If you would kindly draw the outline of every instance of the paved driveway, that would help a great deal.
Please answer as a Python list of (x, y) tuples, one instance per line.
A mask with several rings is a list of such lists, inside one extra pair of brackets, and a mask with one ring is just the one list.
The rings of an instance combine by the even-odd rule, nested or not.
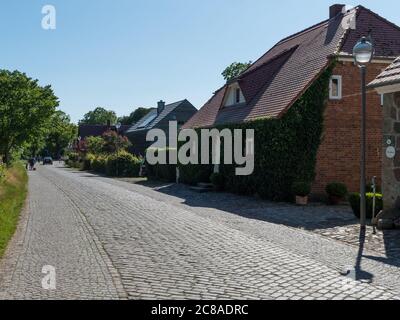
[[(172, 196), (158, 194), (150, 189), (55, 166), (51, 167), (40, 167), (38, 171), (30, 173), (29, 206), (24, 214), (18, 230), (0, 266), (0, 298), (105, 299), (127, 298), (132, 299), (347, 299), (371, 298), (390, 299), (396, 298), (396, 291), (379, 283), (365, 283), (340, 276), (337, 269), (328, 263), (301, 250), (293, 244), (298, 236), (299, 242), (309, 241), (302, 231), (264, 222), (264, 227), (272, 231), (270, 235), (251, 234), (253, 220), (241, 218), (245, 228), (237, 228), (234, 215), (224, 215), (222, 221), (205, 214), (208, 209), (192, 208), (175, 203)], [(42, 266), (53, 266), (56, 272), (56, 290), (46, 290), (42, 288)], [(312, 237), (312, 242), (323, 242), (325, 250), (337, 250), (337, 244), (333, 241), (326, 243), (326, 239)], [(257, 233), (262, 226), (257, 225)]]

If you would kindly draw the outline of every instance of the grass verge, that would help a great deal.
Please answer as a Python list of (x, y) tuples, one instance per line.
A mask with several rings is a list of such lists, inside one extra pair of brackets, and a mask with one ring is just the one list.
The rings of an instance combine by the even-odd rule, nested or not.
[(17, 163), (5, 171), (5, 177), (0, 182), (0, 259), (3, 255), (9, 241), (12, 237), (16, 229), (21, 211), (24, 205), (27, 193), (27, 186), (28, 178), (25, 167), (20, 163)]

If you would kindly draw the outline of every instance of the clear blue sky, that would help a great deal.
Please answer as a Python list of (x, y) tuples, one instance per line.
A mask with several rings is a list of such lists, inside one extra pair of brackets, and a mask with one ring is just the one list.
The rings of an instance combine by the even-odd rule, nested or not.
[[(280, 1), (255, 0), (86, 0), (2, 0), (0, 4), (0, 25), (1, 35), (0, 68), (22, 71), (39, 80), (41, 84), (51, 84), (60, 100), (60, 108), (72, 116), (73, 121), (79, 120), (83, 114), (99, 105), (115, 110), (118, 115), (128, 114), (139, 106), (154, 106), (160, 98), (170, 103), (187, 97), (198, 109), (208, 100), (214, 90), (223, 84), (221, 72), (230, 62), (255, 60), (280, 39), (327, 18), (329, 5), (336, 2), (323, 0), (307, 1), (284, 0)], [(399, 0), (359, 1), (350, 5), (362, 4), (400, 26)], [(53, 4), (57, 10), (57, 30), (47, 31), (41, 28), (41, 8), (47, 4)]]

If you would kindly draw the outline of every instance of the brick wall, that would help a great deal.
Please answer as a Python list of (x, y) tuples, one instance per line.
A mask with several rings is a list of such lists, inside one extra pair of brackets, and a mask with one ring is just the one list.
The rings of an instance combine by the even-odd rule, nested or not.
[[(350, 192), (358, 192), (360, 187), (360, 148), (361, 118), (360, 69), (351, 62), (338, 62), (333, 74), (342, 76), (342, 100), (329, 100), (325, 113), (324, 130), (323, 139), (317, 156), (316, 177), (313, 188), (313, 194), (323, 194), (326, 184), (332, 182), (344, 182), (348, 187)], [(381, 181), (382, 141), (382, 114), (381, 97), (373, 90), (369, 90), (367, 96), (367, 178), (369, 182), (373, 176), (378, 177), (379, 184)], [(386, 68), (388, 64), (374, 63), (367, 68), (367, 84), (371, 81)]]

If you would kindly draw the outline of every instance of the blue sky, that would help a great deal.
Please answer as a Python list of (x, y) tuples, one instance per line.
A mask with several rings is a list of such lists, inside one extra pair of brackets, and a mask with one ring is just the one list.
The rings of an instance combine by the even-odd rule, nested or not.
[[(71, 115), (72, 121), (78, 121), (88, 111), (99, 105), (115, 110), (118, 115), (128, 114), (136, 108), (142, 106), (154, 106), (160, 98), (170, 103), (187, 97), (198, 109), (208, 100), (214, 90), (223, 85), (222, 70), (233, 61), (255, 60), (282, 38), (327, 18), (329, 6), (336, 2), (320, 0), (311, 1), (223, 0), (84, 0), (0, 0), (0, 27), (1, 33), (0, 68), (13, 70), (18, 69), (39, 80), (42, 85), (51, 84), (60, 100), (60, 108)], [(350, 5), (362, 4), (400, 26), (400, 18), (398, 0), (375, 1), (359, 1)], [(42, 7), (47, 4), (54, 5), (57, 11), (57, 29), (52, 31), (41, 29)]]

